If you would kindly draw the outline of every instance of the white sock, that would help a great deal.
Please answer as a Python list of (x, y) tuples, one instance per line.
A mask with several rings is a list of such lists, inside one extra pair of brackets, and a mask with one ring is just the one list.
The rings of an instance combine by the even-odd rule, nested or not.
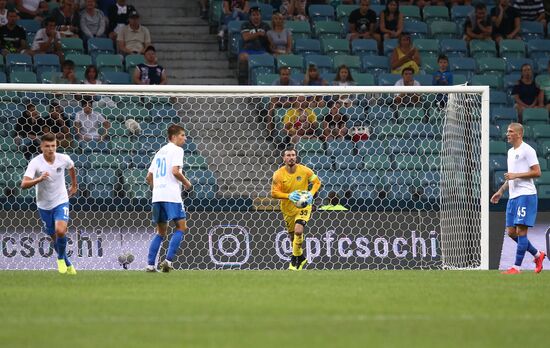
[(217, 35), (220, 37), (224, 37), (224, 30), (220, 30)]
[(521, 270), (521, 267), (516, 265), (513, 265), (512, 267), (519, 271)]
[(537, 251), (536, 256), (535, 254), (535, 258), (536, 258), (540, 257), (541, 253), (540, 255), (540, 251)]
[(151, 270), (155, 269), (154, 265), (147, 265), (147, 267), (146, 268), (150, 270)]

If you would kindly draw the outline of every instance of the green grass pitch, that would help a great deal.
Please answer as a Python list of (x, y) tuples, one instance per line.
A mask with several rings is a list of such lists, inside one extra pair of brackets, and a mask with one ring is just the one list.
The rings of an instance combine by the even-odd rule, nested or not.
[(75, 277), (59, 275), (52, 271), (0, 271), (0, 346), (12, 348), (19, 347), (102, 347), (360, 347), (531, 347), (546, 346), (550, 337), (550, 271), (539, 274), (528, 272), (515, 276), (504, 276), (495, 271), (298, 271), (178, 271), (167, 274), (151, 274), (130, 271), (102, 272), (81, 271)]

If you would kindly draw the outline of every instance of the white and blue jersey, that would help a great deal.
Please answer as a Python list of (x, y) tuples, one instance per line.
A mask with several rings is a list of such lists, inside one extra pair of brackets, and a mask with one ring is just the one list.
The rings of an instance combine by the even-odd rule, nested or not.
[[(531, 227), (534, 226), (537, 213), (537, 194), (536, 187), (532, 178), (526, 179), (519, 178), (508, 181), (510, 198), (507, 204), (506, 215), (506, 227), (512, 227), (518, 225), (523, 225)], [(532, 166), (539, 164), (536, 152), (531, 146), (524, 142), (517, 148), (512, 148), (508, 150), (507, 164), (509, 173), (524, 173), (529, 171)]]
[(164, 146), (156, 153), (150, 166), (148, 172), (152, 174), (153, 180), (153, 195), (152, 199), (153, 205), (153, 223), (165, 222), (174, 220), (175, 221), (186, 218), (186, 216), (181, 195), (182, 183), (172, 174), (172, 167), (180, 167), (180, 172), (183, 165), (183, 149), (170, 142)]

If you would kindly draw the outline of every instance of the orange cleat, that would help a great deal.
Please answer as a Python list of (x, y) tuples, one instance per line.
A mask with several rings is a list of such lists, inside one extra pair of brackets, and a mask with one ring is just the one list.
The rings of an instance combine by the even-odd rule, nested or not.
[(520, 274), (521, 272), (521, 271), (513, 267), (512, 267), (507, 270), (500, 273), (502, 274)]
[(540, 251), (540, 255), (534, 259), (535, 265), (536, 265), (535, 269), (535, 273), (539, 273), (542, 271), (543, 267), (543, 262), (546, 256), (546, 253), (542, 251)]

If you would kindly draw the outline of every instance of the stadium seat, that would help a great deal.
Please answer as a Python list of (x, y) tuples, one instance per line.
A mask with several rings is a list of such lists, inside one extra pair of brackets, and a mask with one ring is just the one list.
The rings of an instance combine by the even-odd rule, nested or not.
[(364, 157), (366, 156), (387, 154), (387, 149), (385, 145), (384, 147), (383, 141), (379, 140), (368, 139), (367, 141), (356, 142), (357, 154), (360, 156)]
[(115, 50), (112, 39), (107, 38), (90, 38), (87, 43), (87, 47), (88, 55), (89, 53), (94, 61), (95, 57), (99, 54), (115, 54)]
[[(489, 168), (492, 173), (496, 170), (507, 170), (507, 157), (506, 155), (498, 154), (492, 154), (489, 159)], [(500, 142), (500, 140), (496, 140), (496, 142)]]
[(92, 169), (105, 168), (109, 168), (116, 169), (120, 168), (121, 160), (118, 156), (111, 154), (92, 153), (88, 156), (88, 160), (90, 163)]
[(125, 67), (125, 71), (131, 74), (133, 73), (136, 66), (145, 62), (144, 56), (140, 54), (130, 54), (125, 57), (125, 64), (124, 62)]
[(474, 12), (474, 7), (470, 5), (453, 5), (451, 8), (451, 20), (456, 23), (457, 23), (460, 28), (463, 28), (465, 23), (466, 19), (470, 13)]
[(378, 84), (382, 86), (393, 86), (401, 77), (401, 75), (395, 74), (386, 73), (382, 73), (378, 75)]
[(340, 156), (335, 158), (335, 167), (337, 170), (354, 169), (362, 169), (363, 167), (363, 158), (359, 156), (351, 155), (342, 155)]
[(110, 71), (124, 71), (122, 59), (121, 55), (115, 54), (98, 54), (96, 57), (96, 63), (98, 70), (103, 72)]
[(521, 67), (525, 64), (530, 64), (534, 71), (535, 69), (535, 65), (533, 60), (529, 58), (506, 58), (507, 70), (508, 73), (520, 73), (521, 71)]
[(550, 124), (548, 123), (546, 124), (537, 124), (537, 125), (534, 129), (533, 135), (536, 140), (539, 141), (545, 141), (550, 140)]
[(422, 56), (426, 55), (430, 55), (436, 57), (438, 56), (440, 48), (440, 45), (439, 40), (433, 39), (415, 39), (413, 43), (414, 45)]
[(440, 52), (448, 56), (451, 61), (455, 57), (468, 57), (468, 50), (466, 42), (460, 39), (441, 39), (440, 42)]
[(328, 55), (333, 57), (337, 55), (346, 54), (350, 54), (349, 41), (345, 39), (330, 39), (329, 38), (321, 40), (321, 46), (323, 54)]
[(261, 17), (263, 21), (271, 21), (274, 10), (274, 9), (271, 4), (260, 2), (261, 1), (255, 2), (251, 1), (250, 7), (255, 6), (259, 7), (261, 13)]
[(450, 59), (449, 63), (451, 71), (455, 74), (460, 74), (465, 75), (469, 78), (475, 74), (477, 70), (476, 62), (474, 58), (464, 57), (462, 58), (458, 58)]
[(84, 70), (90, 65), (92, 65), (92, 60), (90, 55), (80, 54), (70, 54), (65, 57), (66, 60), (70, 60), (74, 62), (75, 66), (75, 68), (79, 68)]
[(336, 8), (336, 19), (339, 21), (344, 22), (344, 20), (347, 20), (349, 16), (352, 11), (359, 8), (359, 6), (354, 4), (338, 4)]
[(275, 73), (275, 63), (274, 58), (271, 54), (265, 54), (249, 55), (248, 70), (248, 74), (251, 84), (256, 84), (256, 77), (260, 74)]
[(392, 161), (390, 156), (386, 154), (375, 154), (373, 155), (367, 155), (363, 157), (363, 169), (368, 170), (387, 170), (391, 169), (392, 165)]
[(421, 171), (424, 167), (424, 160), (422, 156), (407, 154), (397, 154), (395, 160), (397, 165), (397, 169), (401, 171), (414, 170)]
[(539, 164), (541, 168), (542, 171), (546, 171), (549, 170), (550, 161), (545, 158), (541, 157), (538, 157)]
[(549, 125), (549, 117), (548, 110), (544, 108), (528, 108), (523, 111), (523, 124), (528, 126), (539, 125)]
[(548, 140), (544, 141), (543, 141), (539, 144), (540, 154), (546, 158), (548, 158), (550, 161), (550, 141)]
[(543, 172), (540, 177), (535, 179), (535, 183), (538, 185), (550, 185), (550, 172)]
[(330, 38), (338, 39), (342, 37), (343, 28), (341, 23), (336, 21), (319, 21), (315, 22), (314, 29), (314, 36), (319, 39), (323, 39)]
[(361, 61), (359, 57), (358, 56), (348, 55), (337, 55), (333, 57), (333, 66), (335, 71), (342, 65), (346, 65), (352, 73), (356, 73), (360, 72), (361, 68)]
[(505, 93), (511, 94), (513, 88), (517, 83), (517, 82), (521, 77), (520, 73), (515, 72), (517, 73), (512, 73), (504, 75), (502, 80), (503, 82), (503, 89)]
[(334, 160), (333, 160), (332, 156), (312, 154), (314, 155), (304, 156), (301, 158), (301, 162), (309, 167), (314, 170), (333, 169)]
[(507, 107), (509, 102), (508, 101), (508, 97), (506, 93), (502, 91), (490, 90), (490, 100), (491, 108), (498, 107)]
[(305, 64), (306, 68), (309, 64), (315, 64), (321, 74), (331, 72), (333, 72), (333, 61), (331, 57), (323, 55), (310, 55), (305, 57)]
[(540, 39), (535, 39), (527, 42), (528, 54), (529, 58), (536, 59), (542, 59), (540, 58), (548, 59), (550, 56), (550, 40)]
[(20, 19), (18, 20), (17, 20), (16, 24), (20, 26), (28, 33), (35, 33), (42, 28), (40, 22), (33, 19)]
[(307, 154), (309, 155), (315, 153), (319, 154), (323, 154), (324, 152), (323, 142), (317, 139), (300, 139), (298, 143), (297, 142), (296, 147), (300, 153)]
[(10, 75), (10, 82), (13, 83), (38, 83), (37, 77), (35, 73), (31, 71), (13, 71)]
[(445, 6), (427, 6), (423, 8), (423, 18), (424, 20), (428, 25), (435, 21), (450, 21), (449, 13), (449, 9)]
[(366, 72), (371, 73), (375, 76), (377, 76), (381, 73), (388, 73), (390, 69), (389, 61), (388, 57), (384, 56), (372, 55), (373, 56), (366, 55), (361, 58), (362, 62), (363, 70)]
[(504, 141), (490, 141), (489, 144), (489, 151), (490, 155), (496, 155), (507, 156), (508, 147), (506, 142)]
[(481, 57), (476, 60), (477, 69), (480, 74), (497, 74), (501, 75), (505, 74), (507, 69), (505, 60), (501, 58), (489, 57)]
[(289, 67), (293, 70), (291, 71), (297, 71), (304, 72), (304, 60), (302, 56), (300, 55), (288, 54), (284, 54), (282, 55), (277, 55), (276, 58), (276, 63), (277, 69), (284, 66)]
[(361, 57), (367, 55), (377, 55), (378, 53), (378, 49), (376, 40), (372, 39), (356, 39), (351, 42), (352, 50), (351, 48), (352, 54), (357, 55)]
[(433, 21), (429, 27), (432, 38), (439, 39), (457, 39), (459, 36), (456, 23), (448, 21)]
[(439, 154), (441, 151), (442, 146), (442, 142), (438, 140), (432, 139), (420, 139), (416, 148), (417, 154), (422, 155)]
[(496, 43), (492, 40), (479, 40), (475, 39), (470, 41), (470, 54), (473, 58), (490, 57), (496, 57), (497, 55)]
[(492, 108), (490, 111), (490, 115), (492, 123), (498, 126), (506, 127), (513, 122), (517, 122), (517, 112), (515, 108), (509, 107), (503, 108)]
[(236, 57), (239, 53), (242, 46), (242, 41), (243, 43), (241, 32), (241, 28), (244, 21), (232, 20), (227, 24), (228, 40), (228, 57)]
[(396, 48), (398, 44), (398, 40), (396, 39), (385, 39), (383, 43), (383, 55), (390, 57), (390, 56), (395, 48)]
[(509, 39), (505, 39), (500, 41), (499, 46), (499, 54), (501, 58), (525, 58), (526, 52), (526, 45), (524, 41), (518, 40)]
[(420, 85), (425, 86), (431, 86), (433, 81), (433, 77), (430, 72), (427, 72), (427, 74), (418, 74), (414, 76), (414, 79), (420, 83)]
[(308, 8), (308, 13), (310, 20), (314, 22), (321, 21), (331, 21), (335, 20), (335, 16), (334, 9), (331, 5), (317, 4), (311, 4)]
[(502, 89), (502, 79), (498, 76), (490, 74), (483, 74), (479, 75), (473, 75), (471, 79), (471, 84), (474, 85), (487, 85), (493, 88), (500, 90)]
[(270, 73), (268, 74), (261, 74), (256, 77), (256, 84), (259, 85), (273, 85), (274, 81), (275, 81), (279, 78), (279, 74), (274, 73)]
[(420, 138), (441, 139), (441, 127), (427, 123), (421, 123), (415, 122), (417, 123), (411, 123), (407, 125), (407, 130), (406, 134), (409, 134), (411, 138)]
[(353, 141), (347, 140), (332, 140), (326, 142), (327, 148), (327, 155), (335, 157), (352, 155), (354, 151), (355, 146)]
[[(285, 28), (291, 31), (292, 33), (293, 40), (296, 40), (302, 38), (311, 38), (312, 34), (311, 29), (309, 22), (305, 21), (285, 21)], [(240, 32), (240, 25), (239, 27), (239, 34)]]
[(545, 199), (550, 199), (550, 185), (546, 185), (542, 184), (537, 186), (537, 192), (538, 198)]
[(83, 41), (79, 38), (61, 38), (60, 42), (61, 44), (61, 48), (65, 56), (69, 55), (70, 54), (84, 54), (84, 48)]
[(404, 20), (403, 31), (411, 34), (410, 35), (413, 39), (423, 39), (428, 37), (428, 26), (426, 23), (417, 21), (415, 20)]
[(6, 55), (6, 68), (9, 75), (14, 71), (24, 71), (31, 72), (33, 69), (32, 57), (30, 55), (24, 54), (11, 53)]
[(490, 130), (489, 135), (491, 140), (502, 140), (502, 137), (500, 129), (496, 125), (492, 124), (490, 126)]
[(463, 85), (467, 83), (468, 83), (468, 77), (465, 75), (461, 74), (457, 74), (453, 73), (453, 84), (456, 85)]
[(35, 54), (34, 57), (34, 65), (36, 73), (40, 78), (44, 72), (60, 72), (60, 66), (59, 57), (54, 54)]
[(303, 56), (314, 54), (321, 54), (321, 45), (320, 41), (316, 39), (304, 38), (299, 38), (294, 40), (294, 54), (300, 54)]
[(367, 73), (356, 73), (352, 75), (355, 81), (358, 86), (374, 86), (375, 84), (375, 78), (373, 74)]
[(524, 41), (529, 41), (537, 39), (544, 39), (544, 27), (541, 22), (533, 21), (522, 20), (520, 23), (520, 34)]
[(399, 7), (400, 13), (402, 13), (404, 19), (410, 19), (415, 20), (421, 22), (422, 20), (419, 7), (415, 5), (404, 5)]
[(107, 84), (130, 84), (131, 82), (130, 76), (129, 74), (125, 72), (106, 71), (100, 73), (102, 81)]
[[(421, 67), (421, 71), (423, 71), (427, 74), (429, 75), (433, 75), (435, 72), (439, 70), (439, 65), (437, 59), (437, 57), (422, 57), (421, 60), (422, 63)], [(418, 73), (416, 76), (415, 74), (415, 78), (416, 80), (418, 76), (420, 76)], [(430, 76), (430, 85), (431, 83), (431, 78), (432, 76)]]

